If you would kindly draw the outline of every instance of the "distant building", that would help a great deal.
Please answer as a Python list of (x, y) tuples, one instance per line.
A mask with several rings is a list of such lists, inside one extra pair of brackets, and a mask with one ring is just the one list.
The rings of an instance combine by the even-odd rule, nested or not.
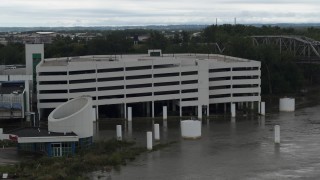
[(8, 42), (5, 38), (1, 37), (0, 38), (0, 44), (5, 45), (9, 44), (8, 43)]

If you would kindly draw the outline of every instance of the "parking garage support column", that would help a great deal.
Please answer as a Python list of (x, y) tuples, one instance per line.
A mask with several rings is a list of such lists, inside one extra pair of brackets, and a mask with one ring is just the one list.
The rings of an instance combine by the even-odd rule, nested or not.
[(124, 104), (124, 119), (128, 118), (127, 117), (127, 106), (125, 102)]
[(154, 101), (152, 101), (152, 118), (156, 117), (153, 115), (155, 115), (154, 108)]
[(198, 105), (198, 119), (202, 119), (202, 105)]
[(181, 101), (180, 99), (179, 110), (179, 116), (182, 117), (182, 110)]
[(150, 117), (151, 116), (150, 111), (150, 102), (146, 102), (146, 107), (147, 117)]
[(99, 118), (99, 107), (100, 106), (96, 105), (96, 113), (95, 111), (96, 115), (96, 120), (100, 119)]

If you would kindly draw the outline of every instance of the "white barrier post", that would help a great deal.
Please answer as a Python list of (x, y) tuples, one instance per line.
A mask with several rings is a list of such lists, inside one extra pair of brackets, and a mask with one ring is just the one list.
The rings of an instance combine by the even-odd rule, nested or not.
[(281, 98), (279, 101), (279, 111), (290, 112), (296, 111), (295, 110), (295, 99), (293, 98)]
[(261, 113), (260, 114), (264, 116), (265, 114), (265, 102), (261, 102)]
[(274, 129), (275, 133), (274, 131), (275, 135), (274, 133), (275, 137), (275, 141), (274, 139), (275, 143), (280, 144), (280, 126), (279, 125), (275, 125)]
[(167, 119), (167, 106), (163, 106), (163, 119)]
[(236, 107), (234, 103), (232, 103), (231, 106), (231, 117), (236, 117)]
[(132, 121), (132, 107), (128, 107), (128, 121)]
[(148, 150), (152, 150), (153, 146), (152, 145), (152, 138), (153, 140), (152, 136), (152, 132), (150, 131), (148, 131), (147, 134), (147, 148)]
[(159, 124), (154, 124), (154, 137), (156, 141), (159, 141), (160, 139), (160, 131)]
[(121, 125), (117, 125), (116, 127), (117, 139), (117, 140), (122, 141), (122, 126)]

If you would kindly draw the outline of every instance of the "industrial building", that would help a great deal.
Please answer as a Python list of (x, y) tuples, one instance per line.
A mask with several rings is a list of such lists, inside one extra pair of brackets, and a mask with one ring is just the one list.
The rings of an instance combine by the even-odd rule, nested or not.
[[(71, 99), (85, 95), (92, 97), (97, 118), (106, 117), (112, 112), (113, 116), (127, 118), (127, 107), (133, 107), (133, 116), (145, 116), (154, 117), (162, 113), (162, 106), (166, 104), (172, 114), (176, 113), (181, 116), (186, 115), (208, 116), (215, 109), (220, 108), (225, 109), (229, 108), (231, 103), (245, 103), (251, 107), (261, 101), (261, 62), (215, 54), (162, 54), (161, 50), (149, 50), (148, 54), (130, 55), (99, 55), (43, 59), (43, 48), (32, 47), (37, 45), (27, 45), (26, 55), (27, 61), (27, 72), (36, 76), (37, 107), (41, 116), (49, 114), (54, 108)], [(39, 61), (35, 73), (32, 65), (35, 58)]]

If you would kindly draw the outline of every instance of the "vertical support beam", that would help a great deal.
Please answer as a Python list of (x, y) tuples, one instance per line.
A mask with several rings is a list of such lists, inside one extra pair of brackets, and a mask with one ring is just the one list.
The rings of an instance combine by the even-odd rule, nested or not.
[(235, 103), (231, 103), (231, 117), (234, 117), (232, 118), (236, 117), (236, 107)]
[(153, 140), (152, 136), (152, 132), (150, 131), (148, 131), (147, 134), (147, 148), (148, 150), (152, 150), (153, 147), (152, 142), (152, 138)]
[(96, 105), (96, 110), (95, 108), (96, 112), (95, 111), (96, 115), (95, 120), (98, 120), (99, 118), (99, 107), (100, 106)]
[(167, 106), (163, 106), (163, 119), (167, 119)]
[(95, 122), (97, 118), (96, 117), (96, 108), (94, 107), (92, 107), (92, 113), (93, 121)]
[(261, 102), (261, 113), (260, 114), (264, 116), (265, 114), (265, 102)]
[(121, 125), (117, 125), (116, 128), (117, 139), (118, 141), (122, 141), (122, 126)]
[(210, 104), (208, 104), (207, 107), (206, 114), (208, 118), (210, 115), (210, 110), (209, 112), (210, 108)]
[(251, 104), (251, 108), (253, 111), (254, 107), (254, 101), (252, 101)]
[(172, 100), (172, 111), (175, 112), (176, 112), (176, 102), (175, 101), (177, 100)]
[(147, 113), (147, 117), (151, 117), (150, 108), (150, 102), (148, 102), (150, 101), (146, 102), (146, 108), (147, 110), (146, 109)]
[(202, 119), (202, 105), (198, 105), (198, 118), (201, 119)]
[(181, 100), (180, 98), (179, 109), (179, 115), (181, 118), (183, 113), (182, 112)]
[(279, 41), (280, 53), (281, 55), (282, 53), (282, 39), (280, 37)]
[(261, 101), (258, 101), (258, 114), (262, 113), (261, 112)]
[(156, 117), (155, 116), (155, 112), (154, 101), (152, 101), (152, 118)]
[(127, 106), (125, 102), (123, 106), (124, 110), (124, 119), (127, 119)]
[(154, 124), (154, 137), (156, 141), (159, 141), (160, 139), (160, 129), (159, 124)]
[(122, 104), (118, 105), (121, 107), (119, 107), (120, 111), (120, 117), (123, 118), (124, 118), (124, 105)]
[(132, 121), (132, 107), (128, 107), (128, 121)]
[[(25, 80), (25, 86), (26, 100), (26, 111), (29, 112), (30, 112), (30, 93), (29, 80)], [(26, 121), (30, 122), (28, 121), (30, 121), (30, 115), (29, 115), (27, 116), (26, 117)]]
[(275, 137), (274, 141), (276, 144), (280, 144), (280, 126), (279, 125), (275, 125), (274, 129)]

